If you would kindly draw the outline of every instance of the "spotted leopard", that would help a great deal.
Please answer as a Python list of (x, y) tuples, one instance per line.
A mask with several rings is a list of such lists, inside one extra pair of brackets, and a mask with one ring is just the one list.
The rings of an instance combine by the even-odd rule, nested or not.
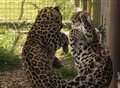
[[(58, 7), (46, 7), (44, 8), (38, 12), (38, 14), (34, 23), (28, 34), (27, 39), (23, 47), (22, 54), (23, 61), (24, 65), (24, 69), (28, 79), (31, 81), (33, 88), (37, 88), (39, 87), (34, 87), (41, 83), (37, 81), (40, 80), (40, 74), (42, 74), (40, 70), (38, 69), (41, 69), (45, 71), (44, 67), (42, 68), (41, 64), (43, 64), (45, 63), (51, 65), (51, 63), (54, 64), (57, 58), (55, 55), (56, 50), (62, 47), (64, 52), (67, 53), (68, 51), (68, 47), (69, 41), (68, 43), (68, 38), (64, 33), (60, 32), (63, 25), (62, 22), (62, 17)], [(41, 62), (40, 61), (42, 57), (43, 63)], [(41, 87), (39, 88), (43, 88), (45, 87)], [(49, 60), (47, 59), (48, 57), (49, 59)]]
[(53, 8), (51, 7), (47, 7), (45, 8), (40, 11), (39, 12), (36, 18), (35, 22), (32, 27), (28, 34), (26, 43), (25, 44), (26, 47), (27, 43), (31, 43), (28, 45), (33, 44), (35, 44), (39, 42), (40, 45), (47, 48), (49, 52), (47, 53), (49, 53), (49, 57), (54, 59), (52, 59), (52, 64), (54, 64), (54, 61), (59, 61), (57, 60), (53, 60), (58, 58), (56, 57), (55, 56), (55, 51), (60, 48), (63, 47), (63, 50), (66, 54), (68, 51), (68, 42), (69, 44), (67, 36), (64, 33), (60, 32), (60, 31), (63, 25), (62, 22), (62, 17), (60, 12), (58, 8), (58, 7)]
[(89, 14), (88, 13), (83, 11), (79, 11), (74, 14), (72, 18), (72, 30), (70, 32), (70, 38), (72, 50), (73, 56), (75, 63), (76, 66), (78, 70), (78, 74), (80, 74), (80, 76), (84, 76), (81, 78), (84, 79), (80, 82), (79, 83), (84, 85), (84, 87), (79, 87), (82, 88), (108, 88), (110, 84), (112, 77), (113, 71), (112, 66), (112, 62), (110, 56), (105, 50), (99, 43), (99, 40), (97, 34), (95, 30), (95, 28), (92, 23), (92, 21)]

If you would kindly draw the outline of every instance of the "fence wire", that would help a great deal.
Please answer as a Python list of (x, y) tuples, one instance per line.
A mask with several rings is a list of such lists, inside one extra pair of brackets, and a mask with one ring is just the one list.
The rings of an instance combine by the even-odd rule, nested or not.
[(30, 27), (31, 27), (31, 25), (34, 21), (36, 17), (38, 10), (39, 10), (45, 7), (50, 6), (56, 6), (56, 5), (60, 7), (61, 12), (63, 16), (63, 21), (68, 22), (68, 20), (69, 20), (71, 16), (74, 11), (74, 0), (33, 0), (35, 1), (29, 0), (1, 0), (0, 3), (0, 27), (9, 28), (14, 30), (23, 29), (23, 28), (26, 29)]

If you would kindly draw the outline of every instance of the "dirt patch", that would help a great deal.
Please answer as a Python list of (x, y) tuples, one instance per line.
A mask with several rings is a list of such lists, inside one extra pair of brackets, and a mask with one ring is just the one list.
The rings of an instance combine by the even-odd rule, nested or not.
[(1, 72), (0, 73), (0, 88), (31, 88), (30, 85), (30, 84), (26, 78), (24, 74), (23, 70), (20, 69), (18, 70), (11, 71), (7, 72), (9, 71)]

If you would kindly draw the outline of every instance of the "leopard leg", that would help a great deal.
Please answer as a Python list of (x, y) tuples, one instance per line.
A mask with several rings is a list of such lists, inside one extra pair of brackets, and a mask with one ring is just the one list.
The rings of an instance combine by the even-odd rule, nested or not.
[[(60, 43), (59, 42), (57, 46), (60, 46), (58, 48), (58, 50), (61, 46), (63, 50), (63, 51), (65, 54), (68, 53), (69, 49), (68, 44), (69, 46), (69, 41), (67, 35), (64, 33), (60, 32), (60, 34), (56, 37), (58, 38)], [(59, 68), (63, 66), (61, 62), (55, 55), (54, 53), (53, 60), (54, 60), (52, 65), (53, 65), (54, 68)], [(61, 45), (59, 45), (59, 44), (60, 44)]]
[(49, 56), (50, 60), (49, 58), (50, 62), (50, 67), (53, 68), (58, 68), (62, 67), (61, 61), (55, 56), (55, 52), (51, 52), (53, 51), (49, 52)]
[(61, 47), (62, 47), (64, 53), (68, 53), (69, 49), (68, 44), (69, 46), (69, 41), (67, 35), (61, 32), (60, 39), (61, 43)]
[(59, 68), (63, 66), (60, 60), (55, 56), (52, 58), (54, 59), (52, 65), (53, 68)]
[(52, 68), (58, 68), (62, 67), (61, 61), (54, 55), (56, 54), (51, 54), (50, 59), (51, 60), (50, 63)]

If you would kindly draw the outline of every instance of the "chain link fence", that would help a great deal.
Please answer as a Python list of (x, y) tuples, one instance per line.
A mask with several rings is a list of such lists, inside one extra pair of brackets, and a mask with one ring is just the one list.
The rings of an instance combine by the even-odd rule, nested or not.
[(26, 37), (26, 33), (28, 32), (31, 27), (32, 23), (33, 24), (37, 14), (38, 10), (39, 10), (47, 6), (56, 6), (56, 5), (60, 7), (60, 11), (61, 11), (63, 17), (63, 21), (65, 24), (65, 26), (63, 27), (67, 28), (69, 24), (69, 21), (73, 12), (74, 12), (75, 7), (74, 4), (74, 0), (1, 0), (0, 3), (0, 35), (0, 47), (9, 49), (11, 53), (12, 52), (15, 52), (20, 54), (21, 50), (21, 48), (23, 45)]
[(0, 2), (0, 25), (10, 24), (13, 23), (17, 24), (17, 21), (19, 25), (22, 22), (27, 21), (25, 22), (30, 22), (30, 23), (34, 22), (36, 16), (39, 9), (40, 11), (40, 9), (45, 7), (48, 6), (53, 6), (58, 5), (60, 7), (62, 15), (63, 15), (63, 20), (69, 20), (71, 16), (73, 11), (74, 11), (74, 0), (34, 0), (36, 1), (28, 0), (4, 0), (6, 1), (2, 0)]

